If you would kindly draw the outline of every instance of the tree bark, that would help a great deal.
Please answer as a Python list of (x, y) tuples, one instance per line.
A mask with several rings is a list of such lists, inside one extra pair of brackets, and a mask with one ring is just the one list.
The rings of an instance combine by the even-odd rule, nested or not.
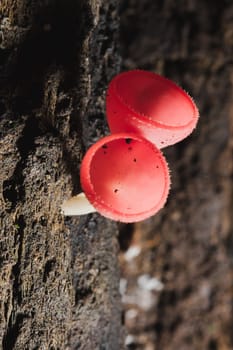
[[(189, 92), (195, 100), (200, 110), (200, 121), (193, 135), (179, 144), (164, 150), (171, 168), (172, 186), (167, 205), (158, 215), (142, 223), (124, 226), (120, 235), (122, 250), (121, 256), (123, 284), (128, 286), (124, 288), (123, 300), (125, 304), (125, 322), (128, 332), (127, 343), (132, 349), (181, 350), (191, 349), (228, 350), (233, 349), (232, 328), (233, 324), (232, 307), (233, 266), (232, 223), (233, 163), (232, 159), (233, 139), (233, 111), (232, 107), (233, 93), (232, 85), (233, 79), (232, 59), (233, 49), (233, 7), (231, 1), (204, 1), (200, 0), (180, 1), (129, 0), (121, 2), (121, 35), (124, 69), (141, 68), (152, 70), (174, 80)], [(153, 290), (149, 291), (139, 283), (142, 275), (145, 281), (145, 274), (158, 280)], [(130, 259), (128, 248), (137, 248), (135, 257)], [(147, 304), (141, 301), (147, 299)]]
[(116, 224), (96, 214), (82, 217), (65, 219), (59, 211), (63, 200), (80, 191), (79, 174), (80, 161), (87, 147), (107, 132), (104, 111), (104, 94), (108, 82), (119, 69), (119, 57), (116, 45), (118, 32), (117, 0), (72, 0), (68, 1), (56, 0), (1, 0), (0, 8), (0, 181), (0, 336), (3, 350), (20, 349), (102, 349), (117, 350), (121, 348), (121, 308), (118, 290), (119, 272), (117, 260), (118, 245)]

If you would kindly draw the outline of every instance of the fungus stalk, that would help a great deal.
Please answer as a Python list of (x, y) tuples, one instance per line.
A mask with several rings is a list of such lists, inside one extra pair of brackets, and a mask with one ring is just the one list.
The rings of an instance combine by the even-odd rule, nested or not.
[(96, 210), (88, 200), (86, 196), (82, 191), (81, 193), (75, 196), (74, 196), (67, 200), (63, 202), (61, 209), (64, 215), (67, 216), (84, 215), (96, 212)]

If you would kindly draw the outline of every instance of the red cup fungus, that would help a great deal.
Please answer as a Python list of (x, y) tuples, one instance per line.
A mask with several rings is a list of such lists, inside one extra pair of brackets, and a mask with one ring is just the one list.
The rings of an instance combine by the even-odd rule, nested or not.
[(164, 206), (168, 195), (170, 184), (169, 172), (167, 164), (160, 150), (150, 142), (138, 135), (126, 133), (121, 133), (104, 137), (90, 147), (83, 159), (80, 172), (81, 184), (83, 190), (88, 200), (99, 213), (114, 220), (124, 222), (136, 222), (147, 218), (154, 214)]
[(65, 201), (61, 207), (65, 215), (79, 215), (91, 213), (97, 211), (104, 216), (114, 220), (128, 223), (144, 220), (159, 211), (165, 204), (170, 186), (169, 170), (163, 155), (159, 149), (180, 141), (190, 134), (196, 126), (199, 117), (198, 110), (191, 97), (173, 82), (157, 74), (140, 70), (134, 70), (119, 74), (111, 81), (108, 89), (106, 103), (107, 120), (112, 134), (101, 139), (90, 147), (83, 159), (80, 172), (81, 185), (84, 192)]
[(107, 120), (112, 133), (128, 132), (140, 135), (155, 144), (159, 149), (176, 143), (188, 136), (192, 132), (196, 125), (198, 120), (198, 110), (193, 100), (189, 95), (173, 82), (157, 74), (151, 72), (140, 70), (133, 70), (127, 72), (121, 73), (114, 77), (110, 84), (107, 92), (106, 105)]

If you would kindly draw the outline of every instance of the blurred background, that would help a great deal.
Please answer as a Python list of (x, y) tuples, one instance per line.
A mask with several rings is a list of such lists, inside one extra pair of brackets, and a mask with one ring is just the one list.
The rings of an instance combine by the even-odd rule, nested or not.
[(121, 25), (120, 44), (123, 70), (138, 68), (154, 71), (173, 80), (186, 90), (194, 99), (200, 111), (200, 118), (198, 126), (194, 133), (184, 141), (164, 150), (170, 166), (172, 179), (172, 187), (167, 205), (158, 215), (142, 223), (121, 226), (120, 237), (121, 252), (120, 256), (121, 274), (120, 288), (124, 310), (123, 316), (126, 332), (125, 345), (127, 349), (162, 350), (228, 350), (233, 349), (233, 316), (232, 312), (233, 290), (233, 247), (232, 216), (233, 212), (232, 183), (233, 169), (232, 165), (233, 131), (233, 1), (187, 0), (170, 1), (150, 0), (121, 0), (120, 17)]

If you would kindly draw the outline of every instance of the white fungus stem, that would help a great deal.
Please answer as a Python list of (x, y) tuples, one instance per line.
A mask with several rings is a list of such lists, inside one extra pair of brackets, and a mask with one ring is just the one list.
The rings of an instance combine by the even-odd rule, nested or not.
[(96, 212), (96, 210), (91, 204), (88, 200), (83, 192), (67, 200), (63, 203), (61, 208), (64, 215), (66, 216), (85, 215), (91, 213)]

